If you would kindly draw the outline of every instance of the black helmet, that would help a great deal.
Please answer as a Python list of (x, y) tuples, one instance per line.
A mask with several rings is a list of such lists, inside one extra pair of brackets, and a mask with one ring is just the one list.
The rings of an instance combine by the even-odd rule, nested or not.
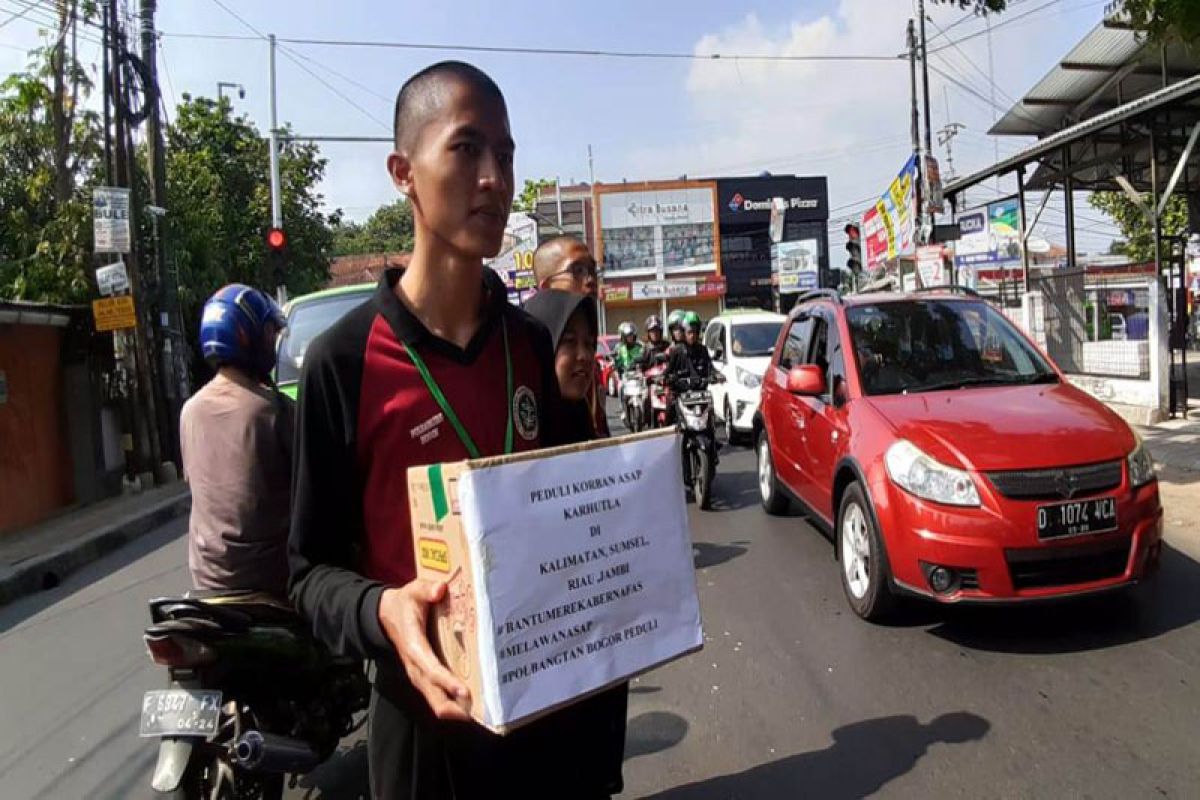
[(651, 330), (658, 329), (660, 332), (664, 329), (660, 318), (656, 315), (650, 315), (646, 320), (644, 326), (648, 334)]

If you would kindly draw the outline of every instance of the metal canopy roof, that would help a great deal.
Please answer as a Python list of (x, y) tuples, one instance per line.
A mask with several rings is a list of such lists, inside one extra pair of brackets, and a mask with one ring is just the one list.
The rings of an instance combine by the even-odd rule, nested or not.
[(1160, 89), (1173, 82), (1200, 73), (1200, 52), (1189, 53), (1183, 46), (1177, 44), (1162, 48), (1140, 41), (1138, 32), (1113, 17), (1097, 25), (1044, 77), (989, 130), (990, 135), (1025, 135), (1046, 136)]
[[(1065, 178), (1064, 160), (1068, 152), (1071, 160), (1070, 171), (1080, 189), (1115, 189), (1114, 176), (1123, 175), (1142, 191), (1148, 191), (1152, 130), (1157, 138), (1160, 169), (1169, 169), (1171, 154), (1180, 152), (1191, 126), (1200, 120), (1200, 108), (1193, 108), (1193, 101), (1200, 99), (1200, 73), (1192, 77), (1048, 136), (1026, 149), (984, 169), (948, 183), (945, 188), (946, 195), (954, 195), (993, 176), (1012, 172), (1028, 164), (1040, 162), (1035, 174), (1025, 184), (1029, 190), (1052, 188)], [(1200, 188), (1200, 168), (1191, 168), (1180, 187)], [(1200, 166), (1200, 150), (1192, 155), (1190, 165)]]

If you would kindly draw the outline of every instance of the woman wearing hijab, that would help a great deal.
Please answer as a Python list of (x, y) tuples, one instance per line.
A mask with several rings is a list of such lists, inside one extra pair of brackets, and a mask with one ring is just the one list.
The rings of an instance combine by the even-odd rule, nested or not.
[[(545, 325), (549, 331), (555, 352), (555, 372), (563, 399), (561, 429), (564, 443), (589, 441), (597, 438), (588, 402), (594, 373), (593, 369), (598, 333), (598, 316), (595, 300), (589, 296), (550, 289), (541, 291), (524, 306), (524, 310)], [(607, 780), (607, 789), (616, 795), (623, 787), (622, 767), (627, 713), (628, 683), (622, 683), (580, 702), (576, 710), (605, 744), (596, 750), (594, 767)], [(557, 735), (567, 736), (569, 732), (556, 733), (553, 726), (543, 726), (539, 733), (552, 742)]]
[(566, 442), (586, 441), (597, 438), (587, 400), (592, 387), (598, 332), (598, 315), (595, 301), (592, 297), (554, 289), (541, 291), (525, 304), (524, 310), (548, 328), (555, 351), (555, 371), (563, 401), (563, 432), (567, 437)]

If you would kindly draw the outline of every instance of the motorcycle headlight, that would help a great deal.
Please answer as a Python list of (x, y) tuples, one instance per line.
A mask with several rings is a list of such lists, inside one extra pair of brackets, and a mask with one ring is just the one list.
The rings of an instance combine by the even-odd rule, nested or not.
[(708, 427), (708, 409), (692, 409), (685, 405), (683, 408), (683, 414), (685, 425), (692, 430), (702, 430)]
[(752, 389), (758, 388), (761, 383), (760, 377), (749, 371), (740, 367), (735, 367), (735, 377), (737, 381), (747, 388)]
[(1139, 436), (1136, 447), (1127, 457), (1127, 462), (1130, 485), (1135, 488), (1142, 486), (1157, 478), (1152, 457)]
[(885, 458), (886, 469), (892, 481), (907, 491), (921, 498), (948, 505), (965, 506), (980, 506), (980, 498), (973, 481), (967, 472), (939, 463), (907, 440), (899, 440), (888, 449)]

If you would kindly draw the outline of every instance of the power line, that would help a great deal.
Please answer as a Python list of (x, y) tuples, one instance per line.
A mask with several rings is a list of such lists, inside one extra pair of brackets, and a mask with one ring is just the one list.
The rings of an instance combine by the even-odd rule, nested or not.
[(217, 5), (238, 21), (245, 27), (255, 33), (261, 39), (267, 39), (269, 38), (254, 26), (227, 6), (222, 0), (211, 0)]
[[(476, 52), (524, 55), (577, 56), (586, 57), (709, 61), (723, 60), (738, 61), (788, 63), (819, 62), (886, 62), (899, 63), (899, 59), (890, 55), (855, 54), (795, 55), (729, 54), (714, 53), (706, 54), (660, 51), (643, 51), (474, 45), (469, 44), (398, 42), (365, 40), (277, 37), (277, 41), (295, 45)], [(178, 38), (226, 40), (250, 40), (254, 37), (190, 32), (164, 32), (163, 35)]]
[(323, 64), (293, 48), (282, 47), (279, 49), (289, 52), (294, 56), (308, 62), (313, 65), (322, 69), (338, 78), (385, 103), (390, 107), (394, 100), (379, 93), (367, 86), (326, 65)]
[[(1004, 90), (991, 76), (986, 73), (959, 47), (958, 42), (949, 39), (950, 46), (954, 48), (965, 61), (969, 65), (994, 88), (1011, 103), (1015, 104), (1017, 101), (1009, 95)], [(931, 17), (928, 21), (938, 30), (945, 34), (945, 30), (940, 27)]]
[(386, 130), (391, 131), (391, 126), (370, 112), (324, 78), (308, 67), (287, 48), (281, 48), (280, 52), (297, 66), (362, 114)]
[(14, 12), (7, 18), (0, 23), (0, 28), (4, 28), (9, 24), (24, 17), (37, 7), (36, 3), (31, 3), (24, 8), (24, 9)]

